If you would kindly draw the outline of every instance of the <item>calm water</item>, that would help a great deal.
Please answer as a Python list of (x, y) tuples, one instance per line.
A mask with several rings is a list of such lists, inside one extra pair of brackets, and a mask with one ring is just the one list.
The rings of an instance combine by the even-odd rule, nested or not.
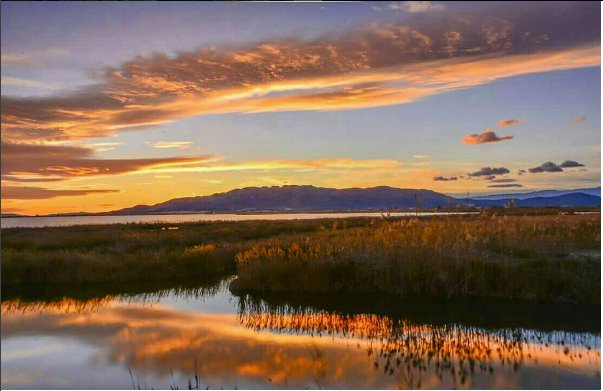
[[(272, 214), (187, 214), (153, 215), (115, 216), (79, 216), (43, 217), (1, 218), (1, 228), (28, 227), (64, 226), (79, 225), (113, 224), (134, 223), (145, 223), (156, 222), (175, 223), (205, 221), (233, 221), (256, 220), (285, 220), (308, 219), (335, 218), (358, 217), (381, 217), (381, 212), (352, 212), (348, 213), (294, 213)], [(438, 213), (422, 212), (421, 215), (447, 214), (469, 214), (477, 212), (450, 212)], [(414, 212), (391, 212), (391, 217), (401, 216), (414, 215)]]
[(162, 290), (141, 294), (131, 287), (129, 294), (98, 295), (92, 288), (78, 289), (75, 298), (67, 298), (64, 292), (39, 288), (37, 292), (3, 292), (1, 327), (1, 388), (133, 388), (168, 388), (174, 385), (186, 390), (189, 378), (196, 387), (195, 372), (198, 376), (200, 388), (384, 388), (600, 388), (600, 336), (596, 310), (586, 312), (592, 319), (561, 311), (539, 311), (536, 307), (519, 310), (512, 306), (497, 308), (487, 305), (477, 308), (472, 305), (389, 303), (379, 299), (353, 300), (338, 298), (283, 298), (266, 300), (255, 297), (237, 297), (229, 293), (226, 278), (195, 287)]

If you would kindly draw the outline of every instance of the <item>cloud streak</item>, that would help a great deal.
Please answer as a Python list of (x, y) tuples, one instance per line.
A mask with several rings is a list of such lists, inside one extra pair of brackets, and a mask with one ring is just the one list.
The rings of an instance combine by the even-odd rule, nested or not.
[(180, 149), (189, 149), (192, 143), (191, 141), (160, 141), (152, 143), (147, 143), (150, 145), (154, 148), (161, 149), (175, 148)]
[(26, 187), (6, 186), (2, 186), (1, 197), (3, 199), (23, 200), (42, 199), (46, 199), (69, 196), (78, 196), (94, 194), (116, 193), (119, 190), (107, 189), (85, 189), (81, 190), (75, 189), (66, 189), (62, 190), (56, 189), (49, 189), (37, 187)]
[(518, 125), (523, 125), (525, 120), (523, 118), (519, 119), (512, 119), (502, 120), (498, 122), (497, 122), (496, 126), (500, 128), (504, 128), (513, 126)]

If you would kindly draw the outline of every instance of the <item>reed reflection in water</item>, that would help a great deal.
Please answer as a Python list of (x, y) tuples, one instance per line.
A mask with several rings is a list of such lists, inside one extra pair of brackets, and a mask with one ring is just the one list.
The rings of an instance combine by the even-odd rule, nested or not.
[(374, 368), (396, 378), (398, 388), (420, 388), (425, 385), (424, 380), (428, 380), (431, 387), (436, 379), (455, 388), (466, 386), (469, 379), (474, 381), (476, 372), (493, 374), (496, 367), (518, 371), (523, 364), (538, 364), (540, 360), (545, 366), (556, 363), (560, 366), (568, 366), (591, 372), (594, 377), (600, 377), (600, 337), (593, 334), (558, 331), (541, 331), (518, 328), (487, 329), (456, 324), (439, 325), (415, 324), (408, 320), (372, 314), (346, 314), (332, 313), (307, 307), (284, 305), (275, 306), (246, 296), (240, 300), (239, 318), (242, 324), (259, 332), (288, 333), (321, 337), (326, 336), (348, 339), (359, 339), (363, 343), (357, 343), (357, 348), (366, 350), (367, 356), (373, 358)]
[[(561, 387), (599, 388), (600, 334), (587, 332), (542, 331), (513, 328), (490, 329), (456, 324), (433, 325), (390, 315), (371, 313), (347, 313), (308, 307), (269, 304), (265, 301), (234, 297), (226, 290), (226, 281), (196, 289), (188, 288), (122, 295), (114, 294), (84, 299), (54, 296), (52, 300), (14, 298), (2, 302), (2, 388), (97, 388), (132, 388), (129, 369), (140, 388), (168, 388), (173, 385), (185, 388), (196, 372), (200, 375), (200, 388), (419, 388), (536, 388)], [(39, 351), (39, 345), (49, 346), (44, 351)]]

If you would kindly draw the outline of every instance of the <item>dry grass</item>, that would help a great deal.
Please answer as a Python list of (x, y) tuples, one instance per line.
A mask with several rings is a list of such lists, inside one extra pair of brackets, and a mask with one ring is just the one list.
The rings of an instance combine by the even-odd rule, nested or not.
[(600, 215), (524, 216), (451, 216), (422, 219), (410, 218), (392, 222), (386, 220), (368, 227), (360, 227), (343, 230), (327, 230), (310, 235), (301, 235), (283, 240), (274, 240), (255, 246), (237, 255), (238, 278), (232, 285), (233, 290), (246, 291), (313, 293), (346, 292), (355, 293), (376, 293), (408, 297), (475, 298), (492, 298), (559, 302), (600, 303)]

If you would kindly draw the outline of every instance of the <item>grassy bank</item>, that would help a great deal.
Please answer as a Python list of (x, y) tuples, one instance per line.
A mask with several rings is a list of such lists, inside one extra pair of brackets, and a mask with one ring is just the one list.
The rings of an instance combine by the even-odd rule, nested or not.
[(407, 297), (469, 298), (488, 298), (551, 302), (600, 303), (600, 215), (522, 216), (482, 216), (451, 216), (427, 218), (411, 218), (390, 222), (386, 221), (372, 226), (318, 232), (312, 235), (293, 237), (282, 240), (270, 240), (237, 254), (238, 279), (232, 284), (232, 289), (239, 292), (352, 293), (373, 293)]
[(369, 219), (326, 220), (214, 222), (175, 224), (135, 224), (34, 228), (15, 228), (2, 230), (2, 284), (9, 285), (32, 283), (89, 283), (147, 281), (186, 279), (214, 274), (233, 274), (236, 270), (235, 255), (266, 239), (324, 230), (326, 226), (353, 227), (371, 224)]

